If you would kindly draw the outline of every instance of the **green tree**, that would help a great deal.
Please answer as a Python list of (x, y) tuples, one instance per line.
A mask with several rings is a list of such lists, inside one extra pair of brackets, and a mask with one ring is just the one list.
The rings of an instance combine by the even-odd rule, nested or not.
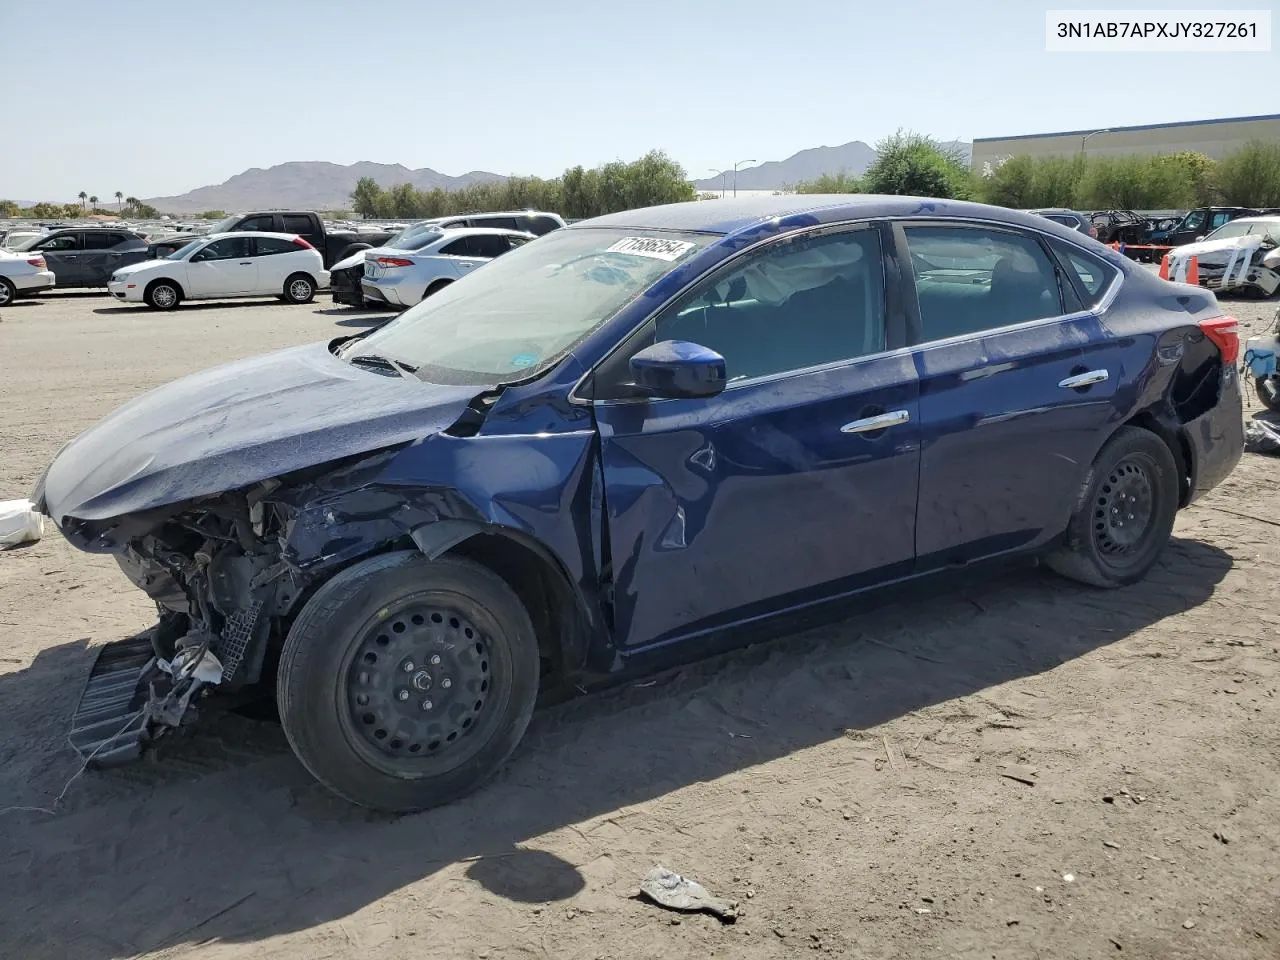
[(38, 219), (51, 219), (63, 216), (64, 206), (65, 205), (42, 201), (35, 204), (28, 211), (28, 216)]
[(74, 203), (66, 203), (61, 206), (60, 211), (57, 216), (70, 219), (80, 216), (84, 212), (84, 208)]
[(1078, 187), (1076, 206), (1088, 209), (1118, 208), (1142, 210), (1188, 207), (1196, 203), (1195, 188), (1185, 165), (1166, 162), (1166, 157), (1131, 154), (1091, 158)]
[(202, 212), (198, 215), (200, 219), (211, 220), (220, 220), (227, 216), (226, 211), (220, 210), (211, 210)]
[(89, 201), (92, 207), (96, 209), (99, 199), (96, 195), (89, 197)]
[(120, 191), (116, 191), (114, 195), (117, 202), (118, 211), (122, 209), (123, 203), (123, 193)]
[(1280, 206), (1280, 142), (1254, 140), (1218, 161), (1215, 173), (1216, 186), (1225, 204), (1258, 207)]
[(1159, 158), (1160, 163), (1174, 167), (1190, 183), (1194, 196), (1193, 203), (1197, 205), (1209, 205), (1217, 202), (1216, 162), (1202, 153), (1194, 151), (1181, 151), (1173, 154), (1164, 155)]
[(83, 209), (88, 198), (88, 194), (82, 190), (78, 195), (82, 209)]
[(799, 182), (794, 186), (794, 191), (799, 194), (851, 194), (864, 192), (861, 178), (851, 174), (843, 169), (833, 174), (823, 174), (812, 180)]
[(21, 209), (16, 202), (8, 200), (0, 200), (0, 217), (7, 217), (5, 218), (17, 217), (21, 215)]
[(350, 195), (356, 213), (364, 217), (374, 217), (379, 216), (379, 209), (383, 202), (383, 196), (384, 192), (372, 177), (361, 177)]
[(872, 193), (966, 199), (972, 190), (968, 166), (958, 149), (946, 146), (926, 135), (900, 130), (876, 144), (877, 157), (862, 179), (867, 192)]
[(1018, 155), (1009, 158), (994, 168), (990, 174), (980, 179), (980, 196), (987, 203), (1018, 209), (1026, 209), (1037, 205), (1033, 202), (1036, 165), (1032, 157), (1025, 155)]

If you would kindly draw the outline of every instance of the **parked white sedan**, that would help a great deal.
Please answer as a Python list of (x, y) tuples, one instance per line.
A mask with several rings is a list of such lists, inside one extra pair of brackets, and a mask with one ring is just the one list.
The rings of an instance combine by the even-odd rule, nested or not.
[(55, 276), (49, 269), (43, 256), (37, 253), (12, 254), (6, 251), (0, 251), (0, 307), (10, 304), (18, 297), (32, 295), (44, 290), (52, 288), (55, 284)]
[(174, 309), (182, 300), (256, 296), (276, 296), (288, 302), (301, 304), (312, 301), (316, 291), (329, 285), (329, 273), (323, 269), (322, 255), (309, 243), (297, 235), (262, 232), (239, 232), (198, 237), (166, 257), (126, 266), (112, 274), (107, 289), (115, 298), (130, 302), (142, 302), (157, 310)]
[[(536, 238), (532, 233), (504, 229), (467, 227), (439, 230), (430, 242), (418, 244), (414, 250), (383, 248), (367, 251), (361, 288), (366, 300), (407, 307), (415, 304), (494, 258)], [(423, 234), (418, 234), (414, 242), (423, 240)]]

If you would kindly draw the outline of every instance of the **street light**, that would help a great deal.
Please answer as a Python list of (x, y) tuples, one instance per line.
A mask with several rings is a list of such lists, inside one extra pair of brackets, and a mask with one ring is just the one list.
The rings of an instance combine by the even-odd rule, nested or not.
[(727, 170), (719, 170), (715, 168), (708, 168), (714, 173), (722, 177), (722, 187), (721, 198), (724, 198), (726, 190)]
[(733, 167), (734, 177), (734, 195), (736, 198), (736, 178), (739, 166), (748, 163), (754, 163), (757, 161), (751, 160), (742, 160), (735, 163)]
[(1081, 141), (1081, 147), (1080, 151), (1082, 155), (1085, 153), (1085, 145), (1090, 138), (1100, 134), (1112, 132), (1110, 127), (1105, 129), (1099, 129), (1082, 136)]

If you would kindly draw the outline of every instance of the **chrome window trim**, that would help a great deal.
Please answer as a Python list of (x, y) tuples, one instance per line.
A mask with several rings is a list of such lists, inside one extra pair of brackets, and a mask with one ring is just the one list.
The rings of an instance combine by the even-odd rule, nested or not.
[[(568, 394), (569, 403), (582, 406), (604, 406), (618, 404), (669, 402), (680, 398), (635, 397), (593, 400), (580, 397), (578, 391), (595, 371), (625, 345), (627, 341), (664, 310), (707, 277), (741, 258), (752, 254), (770, 244), (799, 237), (819, 236), (826, 232), (840, 232), (851, 227), (871, 228), (878, 223), (926, 223), (939, 225), (984, 226), (1033, 234), (1067, 243), (1092, 259), (1103, 259), (1073, 241), (1037, 227), (1029, 227), (998, 220), (913, 215), (909, 216), (877, 216), (834, 222), (807, 229), (769, 237), (742, 249), (697, 276), (647, 315), (576, 381)], [(734, 381), (727, 383), (724, 392), (842, 367), (943, 346), (948, 346), (996, 334), (1036, 328), (1046, 325), (1078, 320), (1108, 310), (1117, 297), (1124, 278), (1124, 271), (1114, 266), (1112, 280), (1095, 306), (1079, 311), (974, 332), (793, 370)]]

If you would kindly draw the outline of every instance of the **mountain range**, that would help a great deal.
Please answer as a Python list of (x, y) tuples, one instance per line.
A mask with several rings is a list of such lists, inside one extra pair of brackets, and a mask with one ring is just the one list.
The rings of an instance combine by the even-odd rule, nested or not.
[[(365, 162), (343, 165), (321, 161), (294, 161), (266, 168), (252, 168), (219, 184), (200, 187), (182, 195), (149, 198), (145, 202), (166, 213), (191, 214), (211, 210), (238, 212), (266, 208), (335, 209), (349, 206), (351, 193), (359, 179), (370, 176), (384, 189), (406, 182), (423, 191), (439, 187), (450, 191), (478, 183), (505, 179), (500, 174), (476, 170), (456, 177), (427, 168), (413, 170), (402, 165)], [(781, 190), (823, 174), (841, 172), (861, 176), (876, 158), (875, 149), (860, 140), (833, 147), (823, 146), (799, 151), (786, 159), (742, 167), (736, 174), (738, 190)], [(731, 190), (734, 176), (731, 170), (725, 178), (718, 175), (693, 181), (695, 188), (704, 192), (720, 191), (722, 184)], [(972, 145), (955, 141), (952, 145), (968, 156)]]

